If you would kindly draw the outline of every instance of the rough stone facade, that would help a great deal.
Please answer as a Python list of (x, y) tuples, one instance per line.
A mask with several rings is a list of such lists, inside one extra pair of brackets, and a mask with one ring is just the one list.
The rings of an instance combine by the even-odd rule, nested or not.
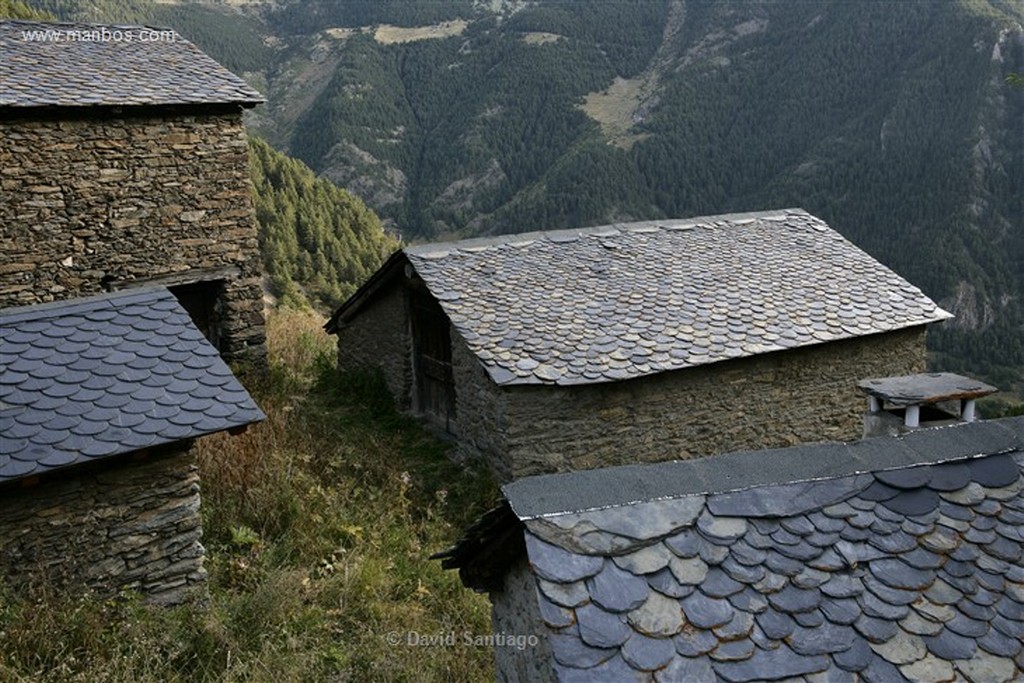
[(385, 292), (362, 312), (359, 321), (338, 329), (338, 358), (339, 368), (350, 370), (367, 369), (380, 370), (388, 388), (400, 409), (408, 409), (411, 404), (412, 376), (412, 344), (406, 291), (400, 287), (392, 287)]
[(11, 486), (0, 494), (0, 573), (15, 590), (24, 590), (33, 585), (86, 587), (106, 596), (127, 588), (139, 591), (147, 601), (159, 604), (178, 604), (205, 592), (204, 550), (200, 542), (201, 531), (199, 478), (194, 447), (186, 441), (145, 458), (106, 463), (103, 468), (44, 478), (37, 485), (24, 487)]
[(503, 481), (544, 473), (698, 457), (739, 450), (757, 450), (825, 440), (854, 440), (860, 438), (865, 400), (855, 383), (864, 377), (921, 373), (925, 366), (924, 327), (916, 328), (738, 359), (620, 382), (571, 387), (517, 386), (499, 388), (491, 382), (466, 349), (455, 350), (458, 416), (456, 436), (463, 447), (483, 454)]
[[(456, 410), (449, 428), (464, 456), (483, 456), (502, 481), (545, 473), (697, 457), (746, 449), (763, 449), (824, 440), (854, 440), (861, 437), (866, 400), (856, 384), (864, 378), (919, 373), (925, 370), (925, 326), (741, 358), (623, 381), (565, 387), (538, 385), (496, 386), (453, 327), (451, 331)], [(412, 404), (411, 340), (404, 288), (392, 287), (361, 312), (358, 318), (339, 330), (339, 364), (341, 368), (380, 367), (399, 408), (408, 409)]]
[(537, 636), (536, 645), (522, 648), (512, 647), (495, 647), (495, 660), (496, 680), (500, 683), (523, 683), (534, 682), (541, 683), (550, 680), (551, 672), (550, 660), (552, 656), (550, 643), (538, 627), (543, 621), (540, 614), (536, 580), (530, 570), (524, 555), (506, 574), (504, 590), (491, 593), (492, 609), (492, 625), (495, 633), (525, 637)]
[(74, 112), (31, 120), (6, 118), (0, 121), (0, 187), (5, 201), (0, 202), (0, 308), (70, 298), (152, 282), (170, 286), (199, 282), (218, 282), (216, 307), (218, 345), (224, 357), (264, 365), (266, 352), (258, 237), (249, 176), (247, 143), (238, 107), (225, 107), (208, 112), (145, 108), (130, 115), (84, 115)]

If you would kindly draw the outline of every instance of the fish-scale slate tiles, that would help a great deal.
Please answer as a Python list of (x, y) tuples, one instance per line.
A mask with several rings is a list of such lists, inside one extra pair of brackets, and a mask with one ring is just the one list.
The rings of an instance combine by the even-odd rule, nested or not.
[(951, 317), (916, 288), (851, 244), (820, 220), (799, 209), (786, 211), (612, 225), (581, 230), (529, 234), (405, 248), (405, 254), (471, 349), (498, 384), (546, 383), (573, 384), (614, 381), (761, 353), (900, 329)]
[[(527, 557), (538, 582), (536, 595), (550, 640), (557, 680), (674, 681), (953, 681), (998, 682), (1024, 679), (1024, 417), (1005, 423), (1017, 446), (982, 456), (808, 482), (813, 495), (792, 497), (776, 485), (621, 505), (597, 510), (538, 516), (525, 520)], [(666, 466), (652, 466), (651, 477)], [(877, 449), (888, 441), (873, 440)]]
[(0, 483), (110, 456), (246, 425), (265, 417), (171, 293), (163, 288), (0, 311)]
[(233, 103), (251, 106), (264, 101), (260, 94), (177, 33), (160, 28), (29, 21), (0, 21), (0, 107), (167, 105)]

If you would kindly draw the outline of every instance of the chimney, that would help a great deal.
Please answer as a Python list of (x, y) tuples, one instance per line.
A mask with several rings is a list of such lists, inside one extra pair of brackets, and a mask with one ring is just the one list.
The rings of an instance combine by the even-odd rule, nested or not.
[(951, 424), (957, 422), (974, 422), (977, 418), (976, 399), (999, 391), (996, 387), (954, 373), (926, 373), (913, 375), (861, 380), (857, 386), (868, 395), (868, 411), (864, 417), (864, 437), (904, 434), (916, 429)]

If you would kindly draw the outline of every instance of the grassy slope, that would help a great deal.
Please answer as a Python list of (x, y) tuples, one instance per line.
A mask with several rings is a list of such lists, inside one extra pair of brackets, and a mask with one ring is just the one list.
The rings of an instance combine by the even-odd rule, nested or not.
[(217, 436), (202, 440), (203, 509), (211, 595), (208, 608), (150, 609), (130, 599), (105, 601), (81, 597), (0, 595), (0, 680), (44, 682), (284, 681), (417, 681), (486, 680), (491, 674), (492, 653), (488, 649), (388, 646), (386, 633), (490, 632), (488, 600), (463, 588), (454, 572), (444, 572), (428, 555), (452, 542), (462, 527), (494, 501), (498, 490), (486, 476), (454, 466), (445, 458), (444, 446), (391, 408), (390, 399), (373, 378), (340, 376), (334, 371), (332, 347), (315, 316), (284, 310), (271, 315), (270, 338), (274, 367), (270, 377), (252, 391), (270, 419), (239, 437)]

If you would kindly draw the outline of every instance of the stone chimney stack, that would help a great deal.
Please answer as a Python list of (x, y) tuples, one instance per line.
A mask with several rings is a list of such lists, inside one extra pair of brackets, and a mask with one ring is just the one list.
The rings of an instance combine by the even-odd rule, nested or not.
[(997, 392), (997, 388), (974, 379), (951, 373), (927, 373), (913, 375), (861, 380), (857, 386), (868, 395), (868, 410), (864, 418), (864, 437), (883, 436), (893, 436), (921, 428), (944, 425), (959, 422), (974, 422), (977, 418), (976, 399)]

